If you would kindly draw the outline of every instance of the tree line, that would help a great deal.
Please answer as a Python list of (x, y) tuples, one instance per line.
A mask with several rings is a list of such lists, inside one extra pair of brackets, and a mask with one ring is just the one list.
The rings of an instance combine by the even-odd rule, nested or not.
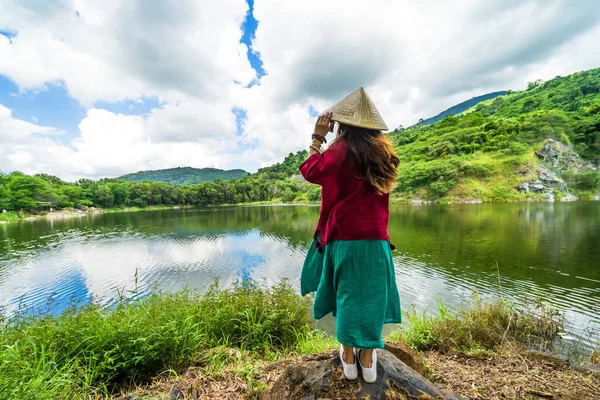
[[(544, 82), (538, 81), (532, 82), (526, 91), (514, 92), (477, 104), (470, 113), (447, 117), (434, 124), (394, 130), (389, 135), (401, 160), (399, 184), (395, 194), (408, 198), (415, 196), (434, 200), (454, 196), (464, 198), (476, 197), (488, 201), (523, 200), (525, 195), (517, 191), (518, 180), (514, 172), (520, 166), (532, 164), (532, 154), (546, 138), (552, 138), (571, 145), (582, 158), (600, 166), (600, 68)], [(282, 162), (237, 179), (223, 180), (187, 185), (177, 185), (161, 182), (145, 181), (137, 183), (111, 179), (92, 180), (82, 179), (74, 183), (65, 182), (54, 176), (43, 174), (30, 176), (17, 172), (0, 175), (0, 209), (29, 212), (51, 208), (78, 207), (143, 207), (157, 205), (212, 205), (280, 201), (286, 202), (319, 201), (321, 188), (304, 182), (297, 169), (307, 156), (306, 150), (288, 155)], [(600, 171), (563, 171), (563, 177), (575, 193), (589, 198), (600, 189)], [(530, 168), (521, 179), (536, 179)]]
[(9, 211), (20, 211), (33, 212), (46, 210), (50, 208), (72, 208), (92, 207), (109, 208), (188, 205), (198, 206), (258, 202), (265, 202), (280, 200), (284, 202), (303, 201), (318, 201), (320, 197), (320, 187), (305, 182), (298, 174), (299, 164), (306, 158), (307, 152), (302, 151), (295, 154), (291, 153), (283, 162), (238, 179), (213, 181), (190, 185), (175, 185), (162, 182), (145, 181), (138, 183), (109, 179), (102, 179), (95, 181), (88, 179), (81, 179), (73, 183), (66, 182), (55, 176), (44, 174), (28, 175), (18, 172), (7, 174), (0, 174), (0, 208)]

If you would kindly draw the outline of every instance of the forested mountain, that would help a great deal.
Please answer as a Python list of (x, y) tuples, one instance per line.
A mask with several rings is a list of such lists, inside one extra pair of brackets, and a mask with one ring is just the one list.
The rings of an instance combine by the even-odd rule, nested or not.
[(496, 98), (496, 97), (507, 94), (507, 91), (497, 91), (499, 92), (494, 92), (475, 97), (463, 102), (453, 106), (433, 117), (424, 120), (418, 123), (424, 125), (428, 125), (436, 122), (441, 120), (449, 115), (456, 115), (461, 113), (483, 101)]
[[(391, 197), (398, 201), (410, 201), (416, 199), (441, 201), (474, 200), (488, 201), (543, 200), (573, 196), (589, 199), (600, 194), (600, 68), (544, 82), (531, 82), (527, 90), (511, 93), (478, 103), (462, 114), (447, 117), (430, 125), (420, 125), (389, 133), (401, 160), (399, 182)], [(298, 167), (307, 158), (307, 151), (289, 154), (282, 162), (236, 179), (185, 185), (146, 181), (139, 183), (110, 179), (95, 181), (85, 179), (74, 183), (66, 183), (56, 177), (44, 174), (29, 176), (16, 172), (6, 175), (0, 174), (0, 210), (38, 211), (52, 207), (80, 207), (84, 206), (115, 207), (159, 205), (210, 205), (238, 203), (280, 201), (287, 202), (318, 201), (321, 188), (307, 183), (298, 176)]]
[(129, 174), (116, 178), (118, 180), (140, 183), (144, 181), (161, 182), (179, 185), (184, 185), (195, 184), (203, 182), (211, 182), (219, 179), (223, 180), (234, 179), (239, 179), (249, 173), (240, 169), (226, 170), (211, 168), (202, 168), (202, 169), (187, 167), (178, 167), (176, 168), (145, 171), (141, 171)]
[(278, 163), (271, 166), (262, 168), (258, 170), (257, 174), (266, 179), (278, 179), (282, 177), (290, 177), (299, 174), (298, 168), (306, 159), (309, 151), (303, 150), (296, 153), (289, 153), (281, 163)]
[[(401, 131), (397, 130), (390, 134), (401, 160), (399, 185), (397, 191), (400, 196), (430, 199), (481, 199), (485, 201), (503, 201), (556, 196), (561, 197), (569, 193), (588, 199), (600, 190), (600, 174), (597, 169), (600, 159), (600, 68), (563, 77), (558, 77), (545, 83), (541, 81), (531, 82), (527, 90), (508, 94), (483, 102), (461, 115), (447, 117), (432, 125), (414, 127)], [(533, 191), (528, 191), (529, 184), (536, 185)]]

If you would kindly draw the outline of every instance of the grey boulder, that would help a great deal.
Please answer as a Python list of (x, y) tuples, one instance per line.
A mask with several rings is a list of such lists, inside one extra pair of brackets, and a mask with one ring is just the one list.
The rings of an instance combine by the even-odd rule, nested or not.
[(378, 350), (377, 381), (372, 384), (365, 383), (361, 377), (353, 381), (346, 380), (343, 374), (343, 370), (337, 352), (324, 353), (317, 358), (310, 360), (298, 360), (289, 365), (274, 383), (271, 388), (264, 391), (259, 398), (263, 400), (301, 400), (334, 399), (359, 399), (363, 400), (431, 398), (436, 399), (462, 399), (458, 395), (446, 389), (440, 388), (435, 385), (409, 367), (387, 350)]

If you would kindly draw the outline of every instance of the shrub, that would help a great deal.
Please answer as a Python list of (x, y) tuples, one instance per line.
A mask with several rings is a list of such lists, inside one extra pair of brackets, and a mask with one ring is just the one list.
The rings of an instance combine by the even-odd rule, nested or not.
[(309, 201), (305, 193), (300, 193), (294, 198), (293, 202), (296, 203), (304, 203)]
[(429, 192), (433, 197), (438, 198), (442, 197), (447, 194), (449, 190), (453, 188), (457, 183), (453, 180), (438, 180), (440, 181), (432, 182), (429, 186)]
[(471, 177), (482, 178), (486, 177), (490, 175), (494, 172), (494, 165), (485, 163), (468, 163), (470, 164), (465, 164), (461, 166), (461, 173), (466, 177)]
[(508, 147), (503, 150), (502, 153), (506, 155), (519, 155), (523, 154), (527, 152), (528, 148), (525, 144), (517, 142), (510, 142), (509, 144), (508, 142)]
[(502, 202), (506, 202), (511, 200), (513, 196), (512, 195), (513, 190), (509, 186), (503, 185), (497, 185), (499, 186), (492, 187), (491, 191), (490, 196), (493, 201)]
[(593, 104), (588, 107), (584, 107), (584, 111), (586, 115), (592, 115), (600, 113), (600, 103), (596, 103), (594, 104)]
[(534, 309), (524, 311), (520, 310), (513, 304), (503, 300), (493, 301), (483, 301), (475, 297), (475, 303), (469, 307), (459, 309), (458, 313), (452, 313), (441, 301), (438, 306), (439, 317), (430, 316), (424, 311), (418, 312), (413, 308), (406, 313), (409, 321), (407, 328), (393, 332), (391, 338), (403, 340), (417, 350), (438, 350), (445, 353), (457, 353), (468, 354), (477, 349), (495, 350), (501, 345), (507, 341), (523, 346), (532, 346), (546, 349), (555, 340), (562, 325), (562, 316), (553, 309), (540, 302), (535, 305)]
[(295, 198), (296, 197), (296, 193), (294, 192), (288, 187), (289, 188), (285, 188), (282, 198), (282, 201), (288, 203), (288, 202), (292, 202)]
[(575, 188), (586, 191), (587, 190), (594, 190), (600, 188), (600, 173), (594, 171), (590, 171), (584, 173), (577, 176), (572, 176), (571, 179), (573, 180)]
[(566, 143), (564, 144), (570, 145), (571, 143), (571, 142), (568, 136), (563, 132), (559, 132), (557, 136), (557, 139), (561, 142)]
[(308, 200), (312, 202), (319, 201), (321, 197), (321, 189), (320, 187), (317, 187), (310, 189), (307, 194), (307, 196)]
[(413, 163), (413, 162), (402, 163), (399, 168), (399, 189), (405, 191), (414, 190), (424, 186), (428, 186), (431, 183), (437, 181), (442, 177), (446, 180), (452, 180), (456, 177), (459, 163), (459, 161), (450, 157), (446, 157), (426, 162)]
[(228, 289), (220, 289), (216, 283), (203, 294), (188, 289), (172, 294), (153, 294), (143, 299), (121, 299), (112, 307), (106, 308), (94, 303), (78, 308), (73, 307), (57, 317), (46, 313), (33, 315), (30, 310), (25, 310), (12, 317), (0, 319), (0, 392), (2, 398), (82, 398), (95, 393), (109, 394), (119, 387), (159, 373), (165, 368), (175, 368), (195, 358), (202, 352), (218, 346), (232, 347), (264, 354), (269, 351), (295, 350), (299, 338), (309, 336), (312, 329), (309, 300), (299, 296), (286, 281), (271, 288), (249, 283), (237, 284)]

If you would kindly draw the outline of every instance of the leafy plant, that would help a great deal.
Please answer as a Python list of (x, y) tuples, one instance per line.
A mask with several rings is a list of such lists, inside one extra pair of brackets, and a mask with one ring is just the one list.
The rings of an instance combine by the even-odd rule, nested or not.
[[(313, 323), (308, 299), (300, 297), (285, 280), (270, 289), (260, 284), (245, 283), (221, 290), (216, 282), (203, 294), (186, 289), (174, 294), (154, 293), (143, 299), (123, 297), (112, 307), (106, 308), (94, 303), (78, 308), (74, 306), (58, 317), (45, 312), (34, 313), (30, 310), (22, 310), (13, 316), (0, 318), (0, 398), (53, 398), (74, 399), (99, 394), (107, 395), (120, 388), (154, 375), (165, 369), (176, 368), (199, 358), (217, 369), (236, 359), (239, 352), (249, 351), (259, 358), (272, 353), (296, 352), (304, 339), (312, 338)], [(212, 357), (206, 354), (212, 348)]]

